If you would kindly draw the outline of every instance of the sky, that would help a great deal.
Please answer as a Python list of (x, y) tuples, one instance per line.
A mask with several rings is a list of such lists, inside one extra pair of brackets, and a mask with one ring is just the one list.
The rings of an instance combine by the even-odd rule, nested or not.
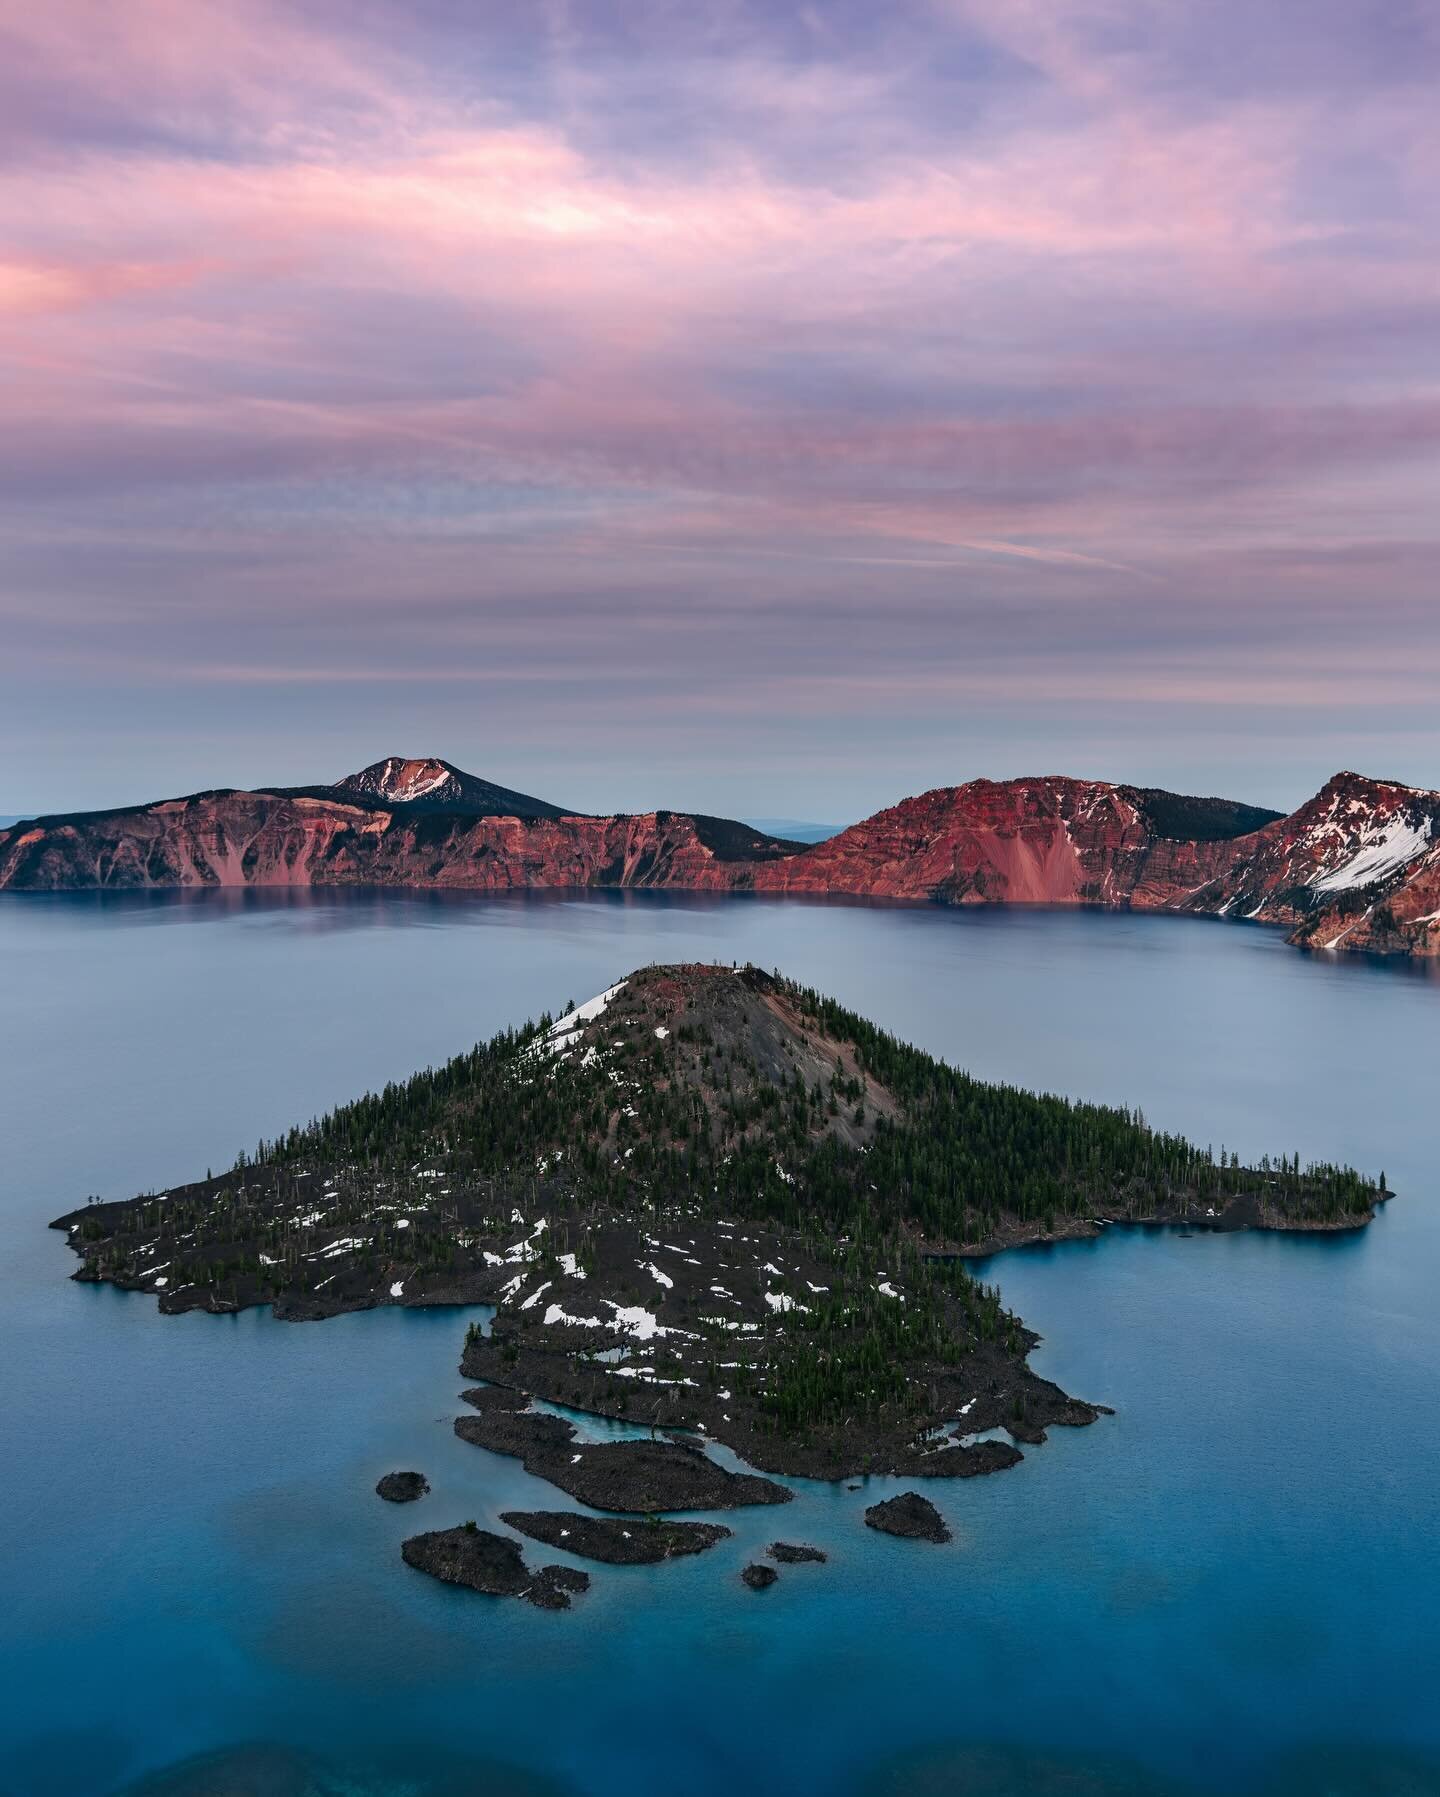
[(329, 780), (387, 754), (432, 755), (580, 810), (683, 808), (849, 821), (909, 793), (974, 777), (1070, 772), (1293, 806), (1342, 766), (1440, 787), (1440, 2), (1431, 0), (653, 0), (0, 0), (0, 812), (111, 805), (212, 786)]

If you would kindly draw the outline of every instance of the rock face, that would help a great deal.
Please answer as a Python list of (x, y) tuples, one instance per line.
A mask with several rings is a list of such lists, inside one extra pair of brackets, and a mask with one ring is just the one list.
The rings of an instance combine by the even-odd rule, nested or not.
[(1440, 793), (1342, 772), (1290, 817), (1236, 802), (1056, 776), (942, 787), (908, 799), (814, 846), (785, 842), (731, 821), (676, 811), (592, 818), (485, 781), (439, 760), (391, 757), (329, 786), (212, 792), (127, 809), (38, 818), (0, 832), (0, 887), (21, 890), (234, 886), (380, 885), (495, 891), (535, 887), (632, 887), (861, 896), (958, 904), (1090, 904), (1206, 913), (1285, 924), (1305, 946), (1413, 954), (1440, 954)]
[(399, 1471), (384, 1475), (377, 1484), (376, 1491), (381, 1498), (393, 1503), (403, 1503), (417, 1500), (430, 1492), (429, 1483), (422, 1474), (412, 1471)]
[(752, 1590), (763, 1590), (772, 1586), (777, 1582), (779, 1575), (774, 1568), (760, 1563), (752, 1563), (744, 1568), (740, 1576), (744, 1584)]
[(493, 892), (538, 887), (664, 887), (723, 891), (747, 887), (749, 868), (795, 849), (736, 823), (670, 812), (624, 817), (478, 815), (421, 801), (388, 804), (343, 784), (333, 789), (203, 794), (123, 811), (41, 819), (0, 832), (0, 889), (33, 890), (347, 886), (415, 887)]
[(613, 1564), (654, 1564), (668, 1559), (699, 1554), (732, 1534), (728, 1527), (714, 1523), (663, 1521), (655, 1517), (643, 1523), (623, 1521), (617, 1518), (587, 1516), (577, 1512), (505, 1512), (499, 1520), (530, 1538), (583, 1557)]
[(554, 1565), (533, 1571), (526, 1566), (520, 1547), (512, 1539), (479, 1529), (472, 1524), (410, 1537), (401, 1546), (405, 1563), (444, 1582), (459, 1585), (488, 1595), (520, 1597), (544, 1609), (569, 1609), (572, 1594), (588, 1590), (589, 1576), (580, 1570)]
[(951, 1532), (935, 1506), (913, 1490), (866, 1508), (864, 1520), (868, 1527), (892, 1535), (938, 1543), (951, 1541)]

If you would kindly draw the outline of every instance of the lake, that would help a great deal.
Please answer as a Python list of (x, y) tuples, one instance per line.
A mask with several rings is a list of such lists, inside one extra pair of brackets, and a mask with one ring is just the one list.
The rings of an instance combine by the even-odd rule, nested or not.
[[(1306, 956), (1255, 926), (1129, 915), (767, 902), (632, 894), (475, 898), (341, 894), (1, 898), (0, 1362), (6, 1387), (0, 1629), (4, 1797), (303, 1797), (607, 1797), (651, 1792), (918, 1793), (1428, 1793), (1440, 1791), (1440, 1081), (1440, 981), (1424, 969)], [(1148, 1120), (1247, 1156), (1294, 1151), (1384, 1171), (1398, 1195), (1363, 1235), (1333, 1239), (1133, 1231), (987, 1262), (1008, 1303), (1045, 1337), (1033, 1363), (1072, 1393), (1116, 1407), (1092, 1429), (1056, 1432), (1010, 1473), (930, 1490), (957, 1534), (948, 1549), (874, 1536), (861, 1512), (898, 1482), (798, 1486), (782, 1532), (831, 1553), (756, 1596), (736, 1576), (777, 1528), (764, 1512), (729, 1516), (736, 1538), (695, 1560), (652, 1568), (595, 1568), (592, 1592), (558, 1616), (442, 1587), (400, 1564), (404, 1535), (513, 1507), (557, 1507), (554, 1490), (452, 1436), (466, 1311), (385, 1312), (279, 1325), (266, 1313), (160, 1318), (150, 1298), (70, 1284), (74, 1259), (47, 1221), (80, 1202), (181, 1182), (309, 1116), (659, 959), (751, 960), (804, 980), (979, 1075), (1142, 1107)], [(374, 1498), (380, 1472), (422, 1468), (434, 1490), (415, 1511)]]

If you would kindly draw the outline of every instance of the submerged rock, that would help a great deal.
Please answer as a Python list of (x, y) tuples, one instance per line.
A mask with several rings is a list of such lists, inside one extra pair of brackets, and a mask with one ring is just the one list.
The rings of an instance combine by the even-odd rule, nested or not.
[(611, 1564), (653, 1564), (671, 1558), (699, 1554), (732, 1533), (723, 1524), (665, 1521), (653, 1517), (646, 1521), (629, 1523), (617, 1518), (590, 1517), (574, 1512), (505, 1512), (499, 1520), (519, 1532), (552, 1547)]
[(866, 1508), (864, 1519), (868, 1527), (896, 1536), (942, 1543), (952, 1540), (951, 1532), (933, 1503), (912, 1490)]
[(752, 1563), (744, 1568), (740, 1576), (743, 1582), (752, 1590), (762, 1590), (768, 1588), (778, 1581), (779, 1575), (773, 1567), (758, 1563)]
[(527, 1566), (520, 1547), (513, 1539), (479, 1529), (472, 1523), (446, 1530), (429, 1532), (405, 1540), (401, 1554), (407, 1564), (442, 1581), (494, 1596), (523, 1597), (539, 1608), (569, 1609), (571, 1594), (589, 1589), (589, 1576), (581, 1570), (553, 1565), (534, 1570)]
[(781, 1564), (814, 1563), (825, 1563), (827, 1559), (826, 1553), (810, 1545), (785, 1543), (777, 1541), (771, 1544), (767, 1550), (770, 1557)]
[(421, 1473), (413, 1471), (399, 1471), (386, 1474), (378, 1482), (375, 1488), (381, 1498), (393, 1503), (402, 1503), (414, 1501), (429, 1493), (430, 1489), (428, 1481)]

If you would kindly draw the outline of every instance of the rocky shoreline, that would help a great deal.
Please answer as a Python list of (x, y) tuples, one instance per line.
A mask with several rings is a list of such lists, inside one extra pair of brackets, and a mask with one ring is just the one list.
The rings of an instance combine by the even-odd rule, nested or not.
[(640, 1440), (588, 1443), (579, 1440), (574, 1426), (559, 1416), (530, 1409), (525, 1394), (495, 1387), (483, 1392), (480, 1413), (456, 1418), (455, 1435), (473, 1445), (520, 1459), (525, 1470), (592, 1508), (641, 1514), (779, 1504), (791, 1502), (791, 1491), (760, 1476), (730, 1473), (708, 1458), (702, 1446), (695, 1442)]

